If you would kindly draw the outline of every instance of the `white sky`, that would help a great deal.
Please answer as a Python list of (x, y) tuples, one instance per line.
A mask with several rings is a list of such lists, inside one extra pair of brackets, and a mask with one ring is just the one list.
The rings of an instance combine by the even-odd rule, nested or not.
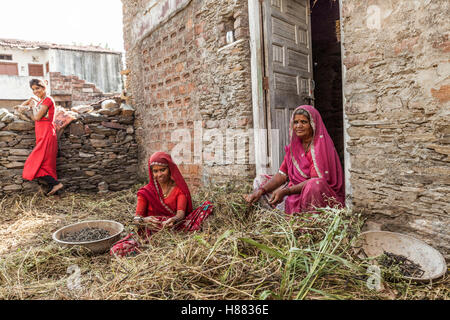
[(122, 7), (122, 0), (0, 0), (0, 38), (5, 38), (35, 41), (51, 42), (60, 44), (99, 45), (103, 47), (107, 44), (110, 49), (123, 52)]

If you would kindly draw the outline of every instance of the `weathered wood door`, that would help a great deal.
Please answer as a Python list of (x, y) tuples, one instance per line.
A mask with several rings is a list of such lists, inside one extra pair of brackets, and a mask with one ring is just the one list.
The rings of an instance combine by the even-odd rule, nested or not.
[(313, 87), (311, 33), (309, 0), (262, 0), (264, 53), (265, 67), (265, 84), (268, 121), (271, 129), (278, 129), (279, 143), (275, 134), (269, 134), (269, 144), (271, 152), (271, 165), (272, 169), (278, 169), (284, 157), (284, 148), (289, 142), (289, 120), (294, 109), (298, 106), (304, 104), (312, 104)]

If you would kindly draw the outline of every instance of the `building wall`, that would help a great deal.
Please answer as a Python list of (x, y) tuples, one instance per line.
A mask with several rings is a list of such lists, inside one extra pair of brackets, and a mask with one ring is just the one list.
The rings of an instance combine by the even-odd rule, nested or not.
[[(18, 63), (18, 76), (6, 75), (0, 75), (0, 100), (13, 100), (12, 103), (18, 100), (24, 101), (29, 98), (32, 94), (29, 86), (29, 82), (32, 78), (49, 79), (46, 70), (46, 64), (49, 60), (48, 52), (45, 50), (23, 50), (0, 46), (0, 54), (8, 54), (12, 55), (12, 60), (0, 60), (3, 62), (14, 63)], [(29, 77), (28, 64), (43, 64), (44, 77)]]
[[(127, 68), (130, 72), (127, 78), (128, 91), (136, 108), (136, 137), (139, 147), (139, 170), (141, 177), (147, 177), (147, 160), (152, 153), (161, 150), (180, 156), (176, 162), (181, 164), (182, 172), (192, 187), (202, 184), (254, 178), (254, 166), (250, 158), (248, 145), (239, 159), (235, 154), (227, 154), (226, 134), (239, 129), (244, 130), (252, 128), (252, 117), (250, 63), (247, 1), (208, 0), (176, 1), (167, 0), (160, 2), (123, 0), (124, 16), (124, 34)], [(233, 29), (235, 41), (227, 45), (225, 37), (227, 29)], [(183, 149), (186, 153), (178, 152), (182, 141), (186, 142)]]
[(122, 91), (122, 85), (120, 72), (122, 69), (121, 55), (117, 54), (82, 51), (55, 49), (49, 49), (50, 63), (50, 72), (59, 72), (63, 75), (68, 76), (75, 76), (86, 81), (94, 84), (101, 90), (106, 93)]
[(450, 247), (449, 222), (450, 169), (449, 162), (450, 146), (449, 113), (450, 89), (449, 36), (450, 23), (448, 19), (449, 2), (445, 0), (428, 1), (390, 0), (373, 0), (367, 1), (347, 0), (342, 2), (342, 36), (344, 56), (344, 107), (348, 139), (346, 147), (350, 160), (350, 179), (354, 209), (366, 213), (372, 227), (392, 231), (408, 233), (426, 241), (441, 251), (448, 260)]
[[(121, 75), (122, 65), (121, 54), (116, 54), (82, 51), (55, 49), (40, 49), (32, 50), (4, 47), (0, 47), (0, 54), (12, 54), (13, 61), (5, 60), (5, 62), (18, 63), (19, 76), (7, 75), (0, 75), (0, 97), (1, 105), (11, 110), (13, 106), (29, 98), (32, 94), (28, 82), (33, 78), (40, 78), (50, 81), (49, 95), (64, 95), (66, 99), (71, 96), (71, 105), (75, 105), (97, 101), (102, 93), (118, 93), (122, 91), (122, 82)], [(28, 76), (28, 63), (43, 65), (44, 77)], [(77, 82), (67, 91), (68, 82)], [(50, 72), (47, 72), (46, 63), (49, 63)], [(65, 92), (61, 92), (64, 88)]]

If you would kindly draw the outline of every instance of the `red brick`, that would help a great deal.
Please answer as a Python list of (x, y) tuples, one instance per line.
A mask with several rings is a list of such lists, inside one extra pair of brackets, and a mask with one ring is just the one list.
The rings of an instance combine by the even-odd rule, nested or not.
[(443, 85), (437, 90), (432, 88), (431, 91), (432, 96), (437, 99), (442, 103), (447, 102), (450, 100), (450, 85)]

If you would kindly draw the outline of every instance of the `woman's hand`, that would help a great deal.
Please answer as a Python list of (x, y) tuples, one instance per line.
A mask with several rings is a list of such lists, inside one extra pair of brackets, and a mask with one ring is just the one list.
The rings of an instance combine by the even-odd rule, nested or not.
[(23, 101), (22, 106), (28, 106), (31, 107), (29, 108), (34, 107), (35, 103), (38, 102), (35, 98), (32, 97), (30, 98), (24, 102)]
[(147, 216), (149, 217), (145, 217), (141, 220), (143, 220), (143, 223), (148, 224), (152, 224), (156, 225), (160, 224), (160, 222), (157, 218), (152, 216)]
[(142, 219), (145, 219), (141, 216), (135, 216), (133, 219), (133, 223), (138, 224), (143, 224), (144, 220)]
[(244, 199), (250, 204), (252, 204), (260, 199), (264, 192), (264, 190), (263, 189), (259, 189), (250, 194), (243, 195)]
[(172, 217), (163, 222), (162, 223), (163, 227), (173, 227), (175, 223), (176, 223), (182, 219), (177, 218), (179, 217), (173, 216), (175, 217)]
[(269, 204), (275, 206), (281, 202), (282, 202), (285, 196), (288, 195), (288, 191), (287, 188), (281, 188), (283, 189), (278, 189), (274, 191), (270, 200), (269, 199)]
[(162, 221), (162, 226), (165, 227), (172, 227), (185, 218), (185, 214), (184, 210), (177, 210), (177, 211), (176, 215), (170, 218), (163, 222)]

